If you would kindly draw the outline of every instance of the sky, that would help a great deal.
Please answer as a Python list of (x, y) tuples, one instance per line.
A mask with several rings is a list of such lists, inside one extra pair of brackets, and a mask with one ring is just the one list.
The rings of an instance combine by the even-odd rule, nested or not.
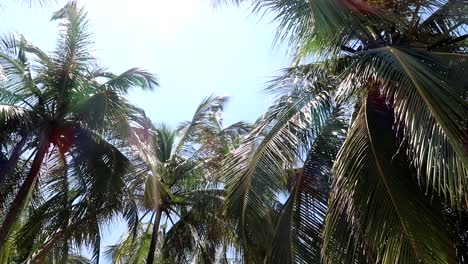
[[(79, 0), (86, 7), (90, 21), (90, 28), (95, 41), (95, 54), (100, 60), (102, 65), (117, 73), (136, 66), (149, 70), (159, 77), (161, 86), (155, 93), (135, 92), (131, 94), (131, 100), (144, 109), (155, 122), (164, 121), (173, 126), (182, 121), (190, 118), (196, 107), (204, 97), (214, 94), (231, 96), (231, 100), (225, 112), (225, 123), (232, 123), (240, 120), (253, 121), (265, 110), (268, 104), (268, 96), (262, 91), (267, 81), (278, 74), (278, 70), (287, 66), (289, 59), (284, 48), (272, 46), (276, 28), (268, 16), (262, 18), (252, 15), (247, 7), (223, 7), (214, 8), (210, 0)], [(13, 31), (21, 33), (30, 41), (44, 50), (52, 50), (55, 46), (57, 31), (56, 23), (49, 22), (50, 14), (67, 2), (62, 0), (45, 8), (29, 8), (16, 2), (20, 1), (8, 0), (0, 14), (0, 30), (5, 31)]]
[[(268, 80), (277, 75), (280, 69), (288, 66), (290, 61), (284, 46), (272, 46), (276, 28), (269, 15), (261, 18), (252, 15), (247, 7), (225, 7), (213, 8), (211, 0), (78, 0), (79, 3), (85, 6), (90, 20), (90, 31), (95, 39), (94, 54), (100, 60), (101, 64), (117, 74), (133, 67), (141, 67), (157, 75), (161, 85), (155, 92), (133, 92), (130, 97), (131, 101), (144, 109), (149, 117), (155, 122), (163, 121), (172, 126), (191, 118), (194, 111), (203, 98), (212, 94), (231, 96), (231, 100), (224, 114), (225, 125), (243, 120), (252, 122), (266, 110), (270, 98), (262, 91)], [(20, 32), (30, 41), (45, 51), (50, 51), (55, 48), (57, 33), (57, 24), (49, 21), (53, 11), (57, 10), (67, 2), (60, 0), (44, 8), (29, 8), (18, 1), (10, 0), (2, 0), (3, 6), (0, 10), (0, 32)], [(104, 235), (105, 246), (115, 243), (124, 228), (123, 223), (117, 222), (112, 224)], [(110, 263), (104, 257), (102, 263)]]

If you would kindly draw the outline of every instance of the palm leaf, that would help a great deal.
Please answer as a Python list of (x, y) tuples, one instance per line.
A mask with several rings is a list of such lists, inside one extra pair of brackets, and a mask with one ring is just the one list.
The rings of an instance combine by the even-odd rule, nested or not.
[(435, 7), (432, 7), (428, 13), (431, 14), (418, 26), (421, 31), (426, 31), (438, 36), (440, 38), (448, 37), (451, 33), (460, 34), (459, 32), (465, 31), (468, 21), (466, 15), (468, 11), (468, 6), (465, 1), (459, 0), (452, 0), (448, 1), (435, 1)]
[(33, 79), (32, 80), (30, 65), (25, 52), (29, 49), (38, 51), (21, 36), (18, 38), (15, 34), (2, 36), (0, 44), (0, 78), (2, 82), (2, 88), (0, 91), (0, 99), (2, 103), (9, 104), (13, 104), (25, 107), (31, 107), (37, 101), (37, 97), (41, 97), (41, 93), (37, 88)]
[[(238, 217), (240, 232), (244, 240), (267, 241), (272, 236), (274, 231), (270, 217), (271, 211), (271, 201), (275, 199), (277, 192), (281, 191), (288, 169), (295, 165), (303, 150), (307, 149), (331, 112), (332, 99), (326, 90), (329, 88), (320, 83), (314, 83), (305, 87), (293, 87), (289, 95), (279, 98), (277, 104), (271, 107), (246, 138), (241, 141), (240, 146), (228, 160), (223, 171), (227, 192), (227, 210), (230, 215)], [(250, 229), (254, 226), (262, 227), (257, 229)]]
[[(62, 73), (58, 76), (70, 76), (76, 71), (82, 69), (81, 66), (85, 66), (92, 58), (89, 52), (89, 47), (92, 43), (90, 39), (91, 35), (88, 31), (88, 25), (87, 14), (83, 8), (79, 8), (76, 1), (70, 1), (61, 9), (53, 14), (51, 21), (59, 20), (62, 31), (54, 58), (57, 65), (61, 66)], [(61, 80), (65, 82), (70, 80)]]
[(202, 190), (191, 192), (188, 200), (191, 208), (186, 214), (180, 215), (180, 219), (170, 228), (165, 237), (161, 250), (163, 258), (168, 263), (184, 263), (199, 260), (195, 263), (215, 263), (217, 259), (216, 252), (224, 246), (227, 246), (234, 242), (235, 237), (233, 225), (230, 220), (223, 217), (223, 201), (222, 196), (223, 192), (218, 190)]
[(332, 197), (326, 221), (324, 246), (323, 250), (325, 263), (354, 263), (356, 256), (365, 252), (368, 259), (374, 263), (455, 263), (455, 252), (445, 228), (440, 208), (430, 203), (430, 199), (418, 190), (411, 178), (411, 172), (403, 157), (397, 155), (396, 139), (391, 128), (393, 121), (392, 109), (387, 108), (384, 100), (378, 98), (378, 92), (370, 93), (366, 102), (362, 107), (339, 155), (336, 161)]
[(224, 105), (228, 102), (228, 97), (224, 96), (215, 96), (214, 95), (204, 98), (197, 108), (192, 118), (192, 120), (183, 122), (178, 126), (176, 130), (178, 133), (180, 138), (175, 149), (175, 153), (178, 153), (182, 151), (190, 153), (194, 151), (190, 146), (189, 140), (197, 136), (200, 131), (200, 128), (205, 129), (212, 129), (216, 130), (219, 128), (219, 124), (216, 115), (221, 109), (222, 112)]
[(115, 75), (110, 73), (102, 73), (94, 77), (104, 77), (110, 79), (104, 83), (103, 86), (106, 86), (106, 89), (114, 89), (119, 91), (123, 93), (127, 93), (130, 88), (137, 87), (144, 89), (153, 90), (157, 86), (159, 86), (158, 80), (155, 75), (147, 71), (137, 68), (133, 68), (126, 71), (119, 75)]
[(319, 57), (332, 54), (337, 55), (340, 51), (342, 44), (354, 39), (357, 32), (364, 36), (368, 42), (376, 42), (376, 36), (370, 27), (392, 21), (398, 24), (402, 18), (397, 15), (405, 13), (395, 12), (390, 8), (375, 8), (366, 1), (328, 0), (315, 0), (311, 1), (303, 0), (255, 0), (251, 1), (241, 0), (214, 0), (217, 2), (225, 3), (232, 2), (238, 4), (246, 2), (252, 4), (254, 13), (271, 12), (274, 16), (273, 20), (278, 23), (278, 28), (276, 38), (277, 41), (287, 41), (297, 59), (307, 58), (311, 54), (318, 55)]
[(0, 104), (0, 127), (8, 127), (8, 124), (20, 124), (27, 127), (32, 125), (31, 123), (31, 119), (29, 111), (27, 109), (17, 106), (14, 105)]
[(344, 140), (344, 132), (346, 127), (345, 118), (341, 109), (337, 107), (323, 126), (314, 142), (312, 149), (309, 151), (308, 156), (304, 164), (304, 168), (296, 173), (296, 176), (291, 178), (291, 193), (284, 206), (277, 222), (274, 240), (272, 242), (266, 261), (268, 263), (320, 263), (321, 255), (322, 238), (321, 236), (327, 209), (328, 195), (330, 187), (331, 170), (334, 160), (339, 149)]
[(139, 227), (137, 235), (135, 240), (132, 234), (125, 234), (118, 244), (109, 247), (105, 254), (109, 258), (112, 260), (112, 263), (121, 264), (134, 264), (143, 263), (146, 258), (148, 249), (149, 249), (151, 237), (151, 224), (147, 228)]
[[(468, 175), (468, 164), (467, 145), (468, 131), (467, 127), (468, 105), (464, 99), (463, 88), (456, 86), (450, 86), (443, 74), (443, 61), (427, 54), (410, 49), (402, 49), (386, 47), (381, 49), (365, 52), (353, 69), (348, 70), (347, 77), (354, 80), (347, 83), (357, 83), (365, 89), (365, 85), (380, 87), (381, 92), (394, 107), (395, 113), (396, 129), (403, 132), (403, 140), (408, 143), (407, 152), (418, 171), (418, 178), (421, 184), (425, 184), (427, 189), (431, 188), (448, 200), (454, 206), (467, 206), (467, 200), (466, 194)], [(350, 90), (357, 87), (349, 85)]]

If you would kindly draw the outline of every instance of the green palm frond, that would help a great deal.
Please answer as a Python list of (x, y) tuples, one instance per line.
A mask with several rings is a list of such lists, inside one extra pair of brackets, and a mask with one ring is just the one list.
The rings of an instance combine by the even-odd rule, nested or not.
[[(290, 87), (306, 90), (310, 86), (320, 86), (315, 95), (326, 92), (329, 98), (337, 97), (338, 102), (345, 105), (352, 104), (356, 110), (351, 121), (352, 127), (338, 160), (334, 162), (336, 175), (331, 203), (308, 204), (307, 209), (323, 208), (312, 216), (302, 215), (298, 218), (318, 227), (320, 222), (309, 221), (314, 217), (323, 220), (328, 209), (325, 233), (325, 247), (319, 257), (320, 244), (312, 244), (313, 239), (302, 237), (294, 225), (299, 186), (297, 182), (284, 206), (272, 205), (281, 191), (294, 167), (306, 154), (306, 150), (314, 149), (314, 141), (326, 115), (316, 119), (307, 119), (298, 125), (290, 121), (296, 112), (301, 117), (311, 116), (298, 109), (283, 111), (291, 115), (272, 114), (272, 110), (263, 117), (228, 160), (224, 170), (227, 190), (227, 212), (238, 220), (239, 227), (245, 250), (266, 255), (268, 263), (310, 262), (343, 263), (450, 263), (463, 262), (459, 249), (464, 232), (447, 226), (446, 215), (453, 211), (465, 211), (467, 206), (468, 154), (468, 99), (466, 75), (467, 67), (467, 3), (461, 0), (336, 1), (314, 0), (245, 0), (222, 1), (239, 5), (244, 3), (251, 4), (254, 12), (271, 12), (279, 24), (277, 40), (286, 41), (299, 59), (323, 61), (288, 69), (285, 75), (275, 80), (271, 92), (280, 97), (277, 101), (289, 105), (305, 106), (317, 98), (294, 94)], [(320, 238), (319, 228), (304, 228), (304, 234)], [(258, 241), (269, 242), (266, 247), (258, 247)], [(252, 262), (266, 261), (263, 256)], [(345, 111), (351, 114), (351, 107)]]
[[(136, 239), (140, 225), (139, 216), (139, 212), (140, 210), (138, 202), (134, 199), (129, 200), (124, 206), (122, 215), (124, 220), (127, 224), (128, 225), (129, 233), (132, 234), (132, 239)], [(131, 196), (131, 193), (127, 195)]]
[(3, 34), (1, 37), (0, 45), (0, 49), (6, 58), (5, 59), (13, 58), (20, 62), (25, 63), (26, 59), (23, 47), (27, 42), (23, 35), (16, 34)]
[(312, 85), (317, 82), (325, 84), (325, 80), (331, 83), (337, 78), (332, 74), (330, 67), (328, 67), (329, 61), (324, 61), (319, 63), (314, 63), (299, 65), (283, 69), (280, 73), (280, 75), (269, 82), (269, 86), (265, 89), (268, 93), (273, 95), (277, 98), (291, 93), (292, 88), (299, 88), (308, 87)]
[(215, 96), (214, 95), (204, 98), (197, 108), (191, 120), (189, 121), (182, 122), (177, 128), (178, 133), (180, 138), (175, 149), (175, 153), (178, 153), (182, 151), (190, 153), (194, 150), (189, 146), (187, 146), (188, 141), (199, 136), (200, 128), (204, 130), (218, 130), (220, 125), (217, 115), (219, 112), (223, 110), (225, 104), (228, 102), (229, 98), (225, 96)]
[(466, 212), (456, 210), (452, 208), (444, 207), (444, 213), (446, 220), (447, 225), (451, 231), (451, 234), (455, 241), (454, 245), (456, 249), (457, 258), (460, 264), (461, 263), (468, 258), (468, 252), (464, 249), (468, 247), (468, 213)]
[(443, 76), (448, 83), (449, 86), (454, 89), (455, 93), (461, 96), (461, 98), (468, 102), (468, 95), (467, 89), (468, 85), (468, 81), (466, 78), (465, 74), (468, 70), (468, 54), (464, 53), (435, 52), (430, 52), (430, 55), (434, 57), (441, 62), (438, 66), (442, 69)]
[[(25, 173), (24, 168), (28, 166), (29, 164), (28, 160), (22, 160), (20, 159), (14, 166), (12, 171), (7, 175), (1, 175), (4, 176), (1, 186), (0, 184), (0, 210), (2, 213), (1, 219), (3, 220), (4, 215), (3, 215), (7, 208), (14, 198), (14, 195), (18, 190), (21, 184), (24, 179), (24, 175)], [(2, 170), (7, 168), (2, 166)]]
[[(420, 183), (430, 187), (450, 202), (454, 206), (467, 206), (466, 196), (468, 173), (468, 156), (466, 151), (468, 134), (467, 130), (468, 104), (463, 99), (462, 89), (450, 86), (442, 74), (443, 62), (428, 54), (409, 49), (404, 50), (391, 47), (387, 47), (379, 50), (365, 52), (360, 60), (347, 76), (355, 79), (354, 83), (364, 85), (380, 87), (381, 92), (394, 107), (397, 129), (403, 130), (403, 141), (408, 143), (407, 151), (409, 156), (418, 170), (418, 176)], [(442, 65), (437, 68), (433, 65)]]
[(276, 41), (286, 41), (290, 46), (294, 56), (299, 60), (313, 54), (326, 57), (332, 54), (339, 54), (342, 45), (350, 41), (354, 40), (357, 32), (366, 38), (370, 42), (377, 42), (377, 37), (371, 27), (375, 25), (385, 24), (391, 21), (400, 24), (405, 12), (396, 12), (391, 8), (373, 6), (366, 1), (336, 0), (316, 0), (312, 1), (302, 0), (261, 0), (243, 1), (235, 0), (231, 1), (221, 0), (214, 2), (232, 2), (236, 4), (245, 3), (252, 4), (254, 13), (272, 12), (273, 16), (273, 20), (278, 23), (278, 28), (276, 37)]
[(22, 107), (14, 105), (0, 104), (0, 126), (4, 127), (8, 127), (12, 124), (20, 125), (20, 124), (27, 127), (31, 127), (31, 121), (30, 112), (26, 109)]
[(112, 260), (112, 263), (121, 264), (135, 264), (144, 263), (150, 244), (151, 234), (151, 225), (146, 227), (140, 226), (140, 227), (136, 236), (134, 239), (132, 234), (127, 234), (123, 236), (119, 243), (108, 248), (108, 249), (105, 253), (108, 258)]
[[(287, 95), (279, 98), (276, 105), (272, 106), (245, 139), (241, 141), (240, 146), (228, 160), (223, 171), (223, 178), (226, 182), (227, 194), (226, 209), (230, 216), (238, 217), (240, 232), (244, 240), (266, 241), (273, 233), (273, 223), (269, 219), (271, 212), (271, 201), (275, 199), (277, 192), (281, 191), (283, 179), (288, 174), (288, 170), (295, 167), (301, 155), (312, 143), (316, 135), (331, 113), (333, 100), (326, 90), (330, 88), (318, 82), (305, 87), (293, 87)], [(253, 230), (254, 225), (260, 227)]]
[(1, 82), (0, 99), (2, 103), (9, 104), (15, 104), (19, 106), (32, 108), (32, 105), (37, 101), (40, 96), (40, 92), (32, 79), (30, 65), (25, 55), (27, 43), (24, 38), (19, 39), (13, 35), (7, 35), (2, 37), (0, 49), (0, 76)]
[(88, 31), (88, 27), (89, 23), (87, 19), (87, 12), (81, 7), (79, 7), (76, 1), (70, 1), (61, 9), (53, 14), (51, 21), (60, 21), (60, 27), (62, 28), (58, 46), (53, 56), (54, 64), (58, 66), (57, 71), (57, 76), (65, 77), (61, 80), (56, 80), (64, 86), (67, 87), (70, 80), (69, 77), (72, 76), (81, 70), (85, 70), (88, 65), (94, 60), (90, 53), (90, 47), (92, 43), (91, 39), (91, 35)]
[(192, 154), (191, 160), (201, 159), (203, 162), (201, 166), (205, 169), (205, 175), (204, 177), (207, 183), (216, 185), (222, 177), (221, 171), (224, 165), (225, 158), (235, 151), (235, 149), (239, 147), (241, 138), (252, 130), (252, 125), (242, 121), (241, 121), (224, 128), (220, 126), (218, 131), (211, 131), (205, 130), (203, 134), (199, 137), (198, 141), (200, 145), (196, 152)]
[[(139, 214), (141, 221), (147, 222), (147, 218), (141, 217), (142, 211), (152, 212), (153, 216), (147, 224), (152, 227), (148, 230), (148, 245), (144, 248), (136, 249), (138, 243), (123, 242), (116, 246), (112, 251), (117, 255), (121, 262), (131, 261), (128, 256), (138, 249), (138, 255), (145, 256), (151, 261), (151, 256), (155, 256), (157, 263), (171, 263), (160, 254), (156, 257), (159, 246), (166, 239), (165, 228), (163, 228), (163, 233), (157, 233), (160, 228), (158, 214), (164, 214), (172, 223), (169, 232), (176, 233), (173, 228), (182, 224), (180, 220), (182, 216), (190, 215), (192, 223), (186, 236), (188, 245), (184, 250), (191, 260), (212, 260), (213, 253), (222, 247), (220, 242), (211, 237), (214, 233), (208, 233), (206, 224), (199, 217), (207, 217), (213, 214), (217, 214), (217, 222), (223, 220), (221, 206), (219, 211), (212, 212), (210, 205), (211, 199), (204, 199), (202, 204), (194, 202), (200, 198), (198, 194), (207, 189), (206, 180), (207, 171), (206, 163), (216, 158), (219, 153), (226, 153), (224, 149), (229, 149), (231, 143), (249, 128), (245, 123), (240, 122), (223, 129), (219, 114), (228, 98), (225, 97), (211, 96), (202, 101), (191, 121), (182, 123), (178, 130), (173, 130), (164, 124), (151, 125), (144, 122), (134, 122), (138, 128), (139, 140), (149, 142), (147, 147), (152, 151), (144, 151), (149, 154), (150, 158), (143, 158), (147, 168), (142, 168), (138, 176), (141, 180), (132, 180), (130, 195), (137, 198), (141, 207)], [(194, 247), (190, 247), (190, 241), (200, 239), (201, 236), (210, 236)], [(132, 208), (129, 224), (136, 219), (137, 215)], [(140, 234), (133, 229), (131, 234), (138, 242)], [(198, 232), (192, 232), (195, 223), (200, 226)], [(226, 230), (217, 229), (219, 235), (226, 234)], [(151, 131), (148, 138), (144, 135), (146, 130)], [(126, 242), (129, 238), (123, 238)], [(172, 259), (175, 255), (167, 258)], [(197, 219), (193, 219), (196, 215)]]
[(313, 144), (312, 148), (307, 155), (303, 168), (300, 170), (290, 179), (291, 193), (283, 208), (276, 225), (275, 237), (270, 247), (266, 262), (271, 263), (320, 263), (321, 258), (322, 232), (327, 211), (328, 195), (330, 187), (331, 175), (332, 166), (339, 149), (345, 138), (346, 124), (346, 117), (342, 109), (338, 107), (335, 109), (330, 117), (323, 126)]
[(77, 134), (75, 145), (72, 168), (77, 171), (75, 175), (80, 175), (81, 179), (94, 195), (97, 195), (91, 199), (101, 199), (103, 204), (108, 203), (111, 209), (113, 204), (122, 202), (125, 188), (124, 176), (131, 171), (131, 164), (129, 158), (125, 155), (121, 149), (117, 148), (118, 141), (107, 140), (96, 134), (81, 129)]
[(459, 0), (452, 0), (448, 1), (434, 1), (436, 4), (428, 8), (428, 12), (430, 15), (422, 21), (418, 27), (422, 32), (428, 32), (441, 38), (447, 37), (451, 34), (459, 34), (465, 30), (468, 25), (468, 19), (466, 15), (468, 11), (468, 6), (465, 1)]
[(412, 180), (412, 171), (408, 168), (404, 156), (398, 155), (396, 137), (392, 131), (393, 117), (392, 110), (385, 105), (385, 101), (379, 98), (378, 92), (370, 93), (366, 102), (362, 107), (356, 119), (336, 162), (332, 196), (324, 235), (325, 239), (323, 251), (326, 263), (353, 263), (358, 255), (364, 252), (371, 263), (455, 263), (455, 253), (449, 236), (445, 228), (441, 212), (436, 200), (431, 204), (428, 199)]
[(158, 80), (156, 76), (148, 71), (137, 68), (133, 68), (126, 71), (119, 75), (115, 75), (111, 73), (105, 73), (95, 76), (98, 77), (104, 77), (110, 79), (103, 84), (108, 89), (114, 89), (124, 93), (128, 92), (130, 88), (136, 87), (140, 87), (144, 90), (153, 90), (157, 86), (159, 86)]
[(223, 201), (222, 196), (223, 192), (218, 190), (203, 190), (191, 192), (188, 201), (192, 209), (185, 214), (180, 215), (180, 219), (169, 229), (165, 238), (161, 249), (163, 257), (169, 263), (184, 263), (194, 261), (198, 261), (195, 263), (214, 263), (218, 259), (216, 255), (218, 250), (235, 242), (235, 237), (233, 224), (230, 220), (223, 217)]
[(83, 256), (77, 255), (69, 255), (67, 259), (67, 264), (91, 264), (91, 261), (87, 258)]
[(119, 127), (120, 128), (128, 128), (129, 122), (128, 118), (129, 116), (128, 102), (120, 94), (110, 90), (97, 90), (95, 93), (88, 97), (77, 99), (80, 101), (73, 102), (70, 112), (86, 126), (90, 129), (102, 130), (106, 130)]
[(166, 124), (162, 123), (157, 125), (155, 129), (155, 140), (154, 147), (156, 152), (156, 156), (159, 162), (164, 163), (169, 162), (172, 157), (176, 138), (176, 132), (168, 127)]
[(276, 36), (277, 40), (287, 40), (292, 47), (297, 50), (293, 50), (297, 57), (306, 56), (312, 51), (318, 51), (322, 48), (332, 52), (337, 48), (330, 45), (339, 41), (336, 37), (343, 36), (341, 32), (346, 31), (353, 27), (359, 28), (365, 21), (359, 19), (355, 13), (349, 12), (343, 4), (346, 1), (326, 0), (307, 1), (301, 0), (273, 1), (258, 1), (256, 8), (265, 8), (275, 14), (275, 20), (279, 22), (278, 32)]
[(145, 174), (148, 168), (155, 172), (155, 167), (159, 162), (155, 148), (155, 127), (142, 109), (129, 105), (130, 107), (128, 112), (129, 116), (128, 118), (130, 123), (127, 129), (119, 129), (126, 133), (124, 134), (129, 146), (138, 158), (138, 174)]
[[(93, 249), (93, 261), (99, 260), (101, 239), (101, 228), (121, 212), (127, 211), (126, 218), (135, 225), (141, 204), (128, 202), (131, 185), (137, 181), (128, 176), (134, 171), (136, 177), (141, 175), (141, 162), (134, 162), (128, 142), (135, 128), (151, 130), (151, 126), (145, 127), (148, 120), (142, 110), (131, 105), (124, 96), (133, 88), (152, 89), (159, 84), (155, 76), (144, 70), (134, 68), (120, 75), (109, 73), (99, 66), (91, 54), (92, 43), (85, 10), (72, 1), (53, 15), (52, 20), (58, 21), (61, 29), (57, 48), (53, 53), (47, 54), (31, 44), (21, 35), (4, 36), (0, 42), (1, 87), (0, 92), (1, 163), (9, 153), (8, 162), (12, 163), (13, 172), (0, 185), (2, 196), (0, 200), (2, 216), (2, 234), (12, 234), (10, 238), (17, 237), (15, 259), (51, 262), (71, 260), (72, 250), (86, 245)], [(11, 219), (21, 219), (17, 232)], [(26, 204), (25, 210), (16, 204)], [(6, 239), (2, 235), (1, 248)], [(24, 150), (24, 160), (22, 154), (15, 154)]]
[[(63, 160), (61, 154), (56, 153), (53, 159), (48, 159), (51, 167), (45, 176), (40, 191), (46, 194), (43, 201), (33, 208), (27, 220), (19, 232), (17, 244), (23, 250), (28, 249), (23, 258), (30, 258), (35, 262), (55, 256), (61, 252), (69, 253), (73, 244), (90, 246), (93, 250), (94, 259), (99, 258), (101, 225), (108, 225), (108, 219), (116, 216), (119, 211), (123, 211), (124, 205), (120, 178), (123, 178), (114, 171), (117, 170), (121, 173), (126, 173), (130, 171), (125, 166), (125, 158), (118, 155), (114, 147), (102, 141), (98, 143), (88, 141), (97, 139), (84, 136), (83, 132), (77, 137), (83, 145), (92, 145), (84, 157), (77, 152), (75, 157), (66, 164), (57, 160)], [(92, 169), (97, 171), (90, 171), (88, 162), (93, 164)], [(105, 159), (110, 159), (106, 164)], [(65, 254), (64, 258), (68, 258)]]
[(251, 124), (247, 123), (243, 121), (239, 121), (239, 122), (234, 123), (226, 127), (221, 130), (221, 134), (226, 136), (230, 139), (232, 140), (245, 134), (250, 131), (252, 127)]
[(160, 210), (160, 205), (166, 201), (170, 201), (174, 200), (173, 194), (167, 185), (161, 182), (159, 175), (153, 175), (149, 176), (148, 175), (145, 185), (143, 201), (144, 206), (149, 210)]

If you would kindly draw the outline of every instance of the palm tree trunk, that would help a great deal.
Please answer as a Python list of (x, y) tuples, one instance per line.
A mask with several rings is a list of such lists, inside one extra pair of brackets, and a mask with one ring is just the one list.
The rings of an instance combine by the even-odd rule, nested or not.
[(156, 249), (156, 243), (157, 245), (159, 227), (162, 213), (161, 210), (158, 210), (153, 224), (153, 230), (152, 235), (151, 242), (147, 258), (146, 264), (153, 264), (154, 260), (154, 257)]
[(8, 212), (5, 217), (2, 225), (0, 229), (0, 249), (2, 249), (4, 244), (8, 237), (20, 213), (22, 208), (36, 181), (44, 158), (49, 146), (49, 144), (47, 140), (44, 139), (40, 141), (39, 147), (34, 159), (30, 170), (28, 175), (26, 179), (21, 186), (15, 198), (11, 204)]
[(27, 141), (28, 137), (29, 136), (24, 136), (21, 140), (21, 141), (17, 143), (12, 151), (12, 153), (5, 168), (1, 171), (0, 172), (0, 186), (3, 184), (6, 178), (13, 170), (16, 166), (20, 156), (21, 156), (22, 152), (22, 150)]

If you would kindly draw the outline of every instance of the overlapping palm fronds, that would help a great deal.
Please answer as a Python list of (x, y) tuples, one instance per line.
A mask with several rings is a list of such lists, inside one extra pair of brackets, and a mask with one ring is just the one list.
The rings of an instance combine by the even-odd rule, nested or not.
[[(323, 152), (317, 157), (313, 151), (317, 146), (309, 144), (304, 147), (312, 151), (309, 159), (317, 159), (323, 166), (333, 163), (331, 201), (307, 205), (312, 215), (301, 215), (299, 219), (310, 222), (313, 227), (304, 233), (319, 239), (305, 239), (295, 230), (294, 213), (301, 200), (296, 200), (298, 187), (287, 192), (288, 198), (282, 207), (279, 217), (267, 215), (272, 206), (267, 203), (281, 191), (286, 182), (288, 169), (303, 165), (297, 161), (308, 155), (296, 150), (303, 146), (296, 135), (298, 127), (313, 134), (322, 126), (321, 120), (309, 119), (301, 126), (289, 125), (295, 112), (291, 110), (287, 119), (280, 115), (273, 116), (267, 124), (289, 124), (282, 129), (269, 128), (260, 122), (253, 131), (268, 131), (264, 134), (258, 133), (242, 144), (231, 164), (225, 169), (228, 180), (227, 211), (239, 220), (247, 251), (251, 241), (277, 241), (264, 248), (266, 253), (259, 261), (271, 263), (311, 262), (338, 263), (445, 263), (464, 262), (458, 249), (456, 260), (455, 247), (461, 243), (451, 235), (464, 237), (466, 231), (455, 231), (446, 224), (452, 213), (464, 214), (468, 207), (467, 197), (468, 163), (468, 117), (467, 84), (462, 72), (467, 68), (466, 51), (468, 5), (461, 0), (387, 1), (313, 1), (292, 0), (278, 1), (228, 1), (238, 4), (242, 2), (251, 3), (256, 11), (272, 12), (279, 25), (278, 35), (292, 45), (298, 62), (317, 61), (311, 64), (296, 66), (277, 81), (306, 89), (310, 86), (310, 76), (324, 76), (330, 87), (317, 86), (316, 94), (328, 93), (341, 105), (347, 106), (345, 112), (352, 115), (351, 127), (338, 159)], [(317, 99), (287, 93), (274, 104), (307, 105)], [(314, 111), (324, 114), (326, 109), (315, 107)], [(305, 259), (301, 253), (309, 249), (307, 256), (315, 258)], [(318, 85), (320, 78), (312, 78), (312, 85)]]
[[(2, 40), (0, 59), (2, 81), (0, 93), (0, 124), (2, 132), (2, 141), (9, 153), (8, 160), (0, 178), (2, 205), (1, 212), (0, 253), (10, 249), (5, 242), (14, 240), (18, 247), (15, 256), (18, 261), (30, 260), (34, 262), (43, 262), (47, 260), (66, 261), (77, 248), (84, 245), (93, 247), (95, 261), (99, 260), (100, 238), (100, 228), (124, 207), (125, 177), (132, 170), (126, 142), (132, 133), (131, 126), (140, 121), (139, 109), (131, 105), (124, 97), (131, 88), (152, 89), (158, 85), (157, 78), (149, 72), (135, 68), (118, 75), (109, 72), (97, 66), (97, 60), (91, 55), (92, 43), (86, 12), (72, 1), (53, 14), (52, 19), (59, 22), (60, 32), (57, 47), (52, 53), (46, 54), (19, 35), (5, 36)], [(21, 161), (24, 155), (26, 162)]]
[[(175, 130), (170, 129), (166, 124), (160, 124), (152, 127), (153, 135), (150, 139), (152, 150), (142, 154), (146, 162), (150, 161), (140, 176), (133, 179), (131, 195), (137, 200), (136, 213), (129, 214), (133, 222), (137, 223), (123, 239), (109, 250), (109, 256), (117, 263), (140, 263), (143, 259), (148, 263), (184, 263), (192, 261), (213, 261), (218, 258), (219, 251), (233, 243), (233, 224), (223, 217), (223, 192), (219, 184), (218, 169), (222, 161), (242, 134), (248, 131), (249, 126), (242, 122), (223, 128), (220, 112), (229, 98), (220, 96), (211, 96), (204, 99), (196, 110), (192, 119), (183, 123)], [(152, 153), (153, 157), (148, 159), (146, 153)]]

